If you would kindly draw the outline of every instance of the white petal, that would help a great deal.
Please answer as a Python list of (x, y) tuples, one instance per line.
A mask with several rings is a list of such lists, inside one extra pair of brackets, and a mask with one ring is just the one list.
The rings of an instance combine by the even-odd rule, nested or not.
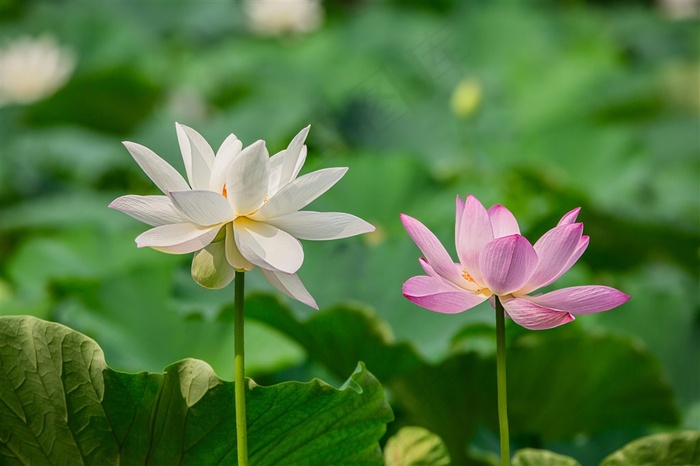
[(209, 189), (210, 177), (214, 160), (214, 153), (210, 146), (202, 136), (192, 128), (176, 123), (176, 128), (177, 136), (183, 159), (190, 184), (193, 189)]
[(229, 167), (226, 180), (227, 196), (236, 215), (247, 215), (255, 211), (262, 205), (268, 190), (270, 159), (264, 141), (260, 140), (243, 150), (235, 157)]
[(137, 247), (150, 247), (166, 253), (179, 254), (191, 253), (207, 246), (216, 236), (220, 228), (219, 226), (203, 228), (199, 227), (190, 223), (175, 224), (158, 226), (143, 233), (136, 238)]
[(224, 141), (218, 151), (214, 160), (209, 186), (209, 190), (219, 193), (222, 193), (226, 181), (227, 171), (234, 158), (242, 149), (242, 142), (237, 139), (235, 135), (230, 134)]
[(325, 192), (344, 176), (348, 168), (329, 168), (312, 172), (297, 179), (286, 185), (278, 192), (254, 214), (250, 217), (257, 220), (263, 220), (269, 218), (273, 218), (300, 210)]
[(181, 191), (190, 190), (189, 186), (182, 176), (170, 165), (152, 151), (144, 146), (126, 141), (123, 143), (134, 159), (141, 168), (163, 193), (167, 194), (170, 191)]
[(325, 213), (309, 211), (299, 211), (282, 216), (267, 220), (266, 223), (277, 227), (289, 233), (296, 238), (310, 240), (327, 240), (343, 238), (374, 231), (375, 227), (361, 219), (350, 214), (344, 213)]
[(170, 192), (169, 196), (176, 208), (195, 223), (201, 226), (210, 226), (233, 220), (233, 213), (227, 200), (222, 195), (209, 191), (203, 191), (193, 190), (191, 191)]
[(247, 271), (252, 270), (255, 266), (242, 256), (236, 245), (233, 230), (233, 224), (229, 222), (226, 226), (225, 247), (226, 259), (233, 269), (240, 271)]
[(198, 284), (206, 288), (215, 289), (221, 289), (228, 285), (233, 279), (235, 274), (234, 270), (228, 263), (226, 258), (224, 241), (217, 241), (196, 252), (193, 259), (191, 270), (192, 277)]
[(268, 197), (272, 197), (279, 190), (280, 186), (280, 179), (286, 153), (286, 148), (270, 157), (269, 174), (269, 178)]
[(288, 184), (296, 178), (306, 159), (307, 152), (307, 148), (305, 145), (301, 147), (291, 179), (284, 182), (281, 181), (282, 177), (282, 172), (283, 166), (287, 157), (287, 149), (285, 149), (272, 156), (270, 160), (270, 185), (268, 193), (268, 198), (274, 196), (280, 189)]
[(319, 309), (315, 301), (296, 274), (288, 274), (266, 270), (267, 269), (260, 268), (260, 270), (263, 275), (271, 285), (281, 292), (292, 298), (301, 302), (315, 309)]
[(118, 198), (108, 205), (109, 207), (120, 211), (140, 221), (152, 226), (157, 226), (176, 223), (182, 223), (187, 221), (173, 205), (171, 200), (167, 197), (162, 195), (150, 196), (127, 195)]
[(302, 247), (299, 241), (289, 234), (271, 225), (250, 220), (246, 218), (239, 218), (234, 221), (234, 234), (236, 245), (243, 256), (249, 261), (262, 268), (289, 273), (295, 273), (302, 265), (304, 256)]
[(304, 162), (306, 154), (305, 149), (303, 152), (303, 157), (299, 157), (302, 155), (302, 147), (310, 129), (310, 126), (307, 126), (298, 133), (289, 144), (284, 155), (284, 161), (282, 166), (278, 189), (279, 189), (290, 182), (296, 177)]

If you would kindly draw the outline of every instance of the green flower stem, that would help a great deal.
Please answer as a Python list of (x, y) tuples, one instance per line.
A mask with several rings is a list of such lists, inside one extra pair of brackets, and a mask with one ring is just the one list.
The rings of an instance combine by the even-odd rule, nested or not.
[(238, 466), (248, 466), (247, 439), (246, 409), (245, 400), (245, 379), (244, 356), (244, 295), (245, 273), (241, 271), (235, 272), (234, 303), (234, 379), (236, 423)]
[(506, 360), (505, 323), (505, 312), (499, 298), (495, 296), (496, 312), (497, 357), (497, 382), (498, 404), (498, 410), (500, 437), (501, 466), (510, 466), (509, 434), (507, 408)]

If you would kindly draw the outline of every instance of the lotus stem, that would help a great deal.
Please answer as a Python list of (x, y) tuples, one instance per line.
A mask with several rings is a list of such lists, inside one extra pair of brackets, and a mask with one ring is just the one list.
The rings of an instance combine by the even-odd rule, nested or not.
[(510, 466), (509, 434), (507, 408), (506, 358), (505, 325), (505, 314), (503, 306), (498, 296), (495, 297), (496, 313), (497, 358), (497, 381), (498, 409), (500, 440), (501, 466)]
[(234, 301), (234, 381), (236, 424), (237, 450), (238, 466), (248, 466), (247, 435), (245, 392), (244, 340), (244, 295), (245, 273), (241, 271), (235, 272)]

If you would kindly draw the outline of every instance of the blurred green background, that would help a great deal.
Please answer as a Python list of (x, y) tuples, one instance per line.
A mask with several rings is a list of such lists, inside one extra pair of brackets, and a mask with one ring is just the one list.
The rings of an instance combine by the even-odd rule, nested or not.
[[(154, 194), (158, 192), (119, 142), (126, 139), (149, 147), (184, 173), (174, 130), (175, 121), (197, 128), (215, 149), (233, 131), (246, 145), (263, 138), (272, 153), (282, 149), (301, 128), (311, 123), (308, 161), (302, 173), (328, 166), (349, 166), (346, 177), (309, 208), (351, 212), (377, 225), (377, 233), (328, 243), (304, 242), (306, 259), (299, 275), (322, 309), (350, 301), (373, 309), (400, 341), (410, 341), (428, 361), (440, 361), (450, 353), (452, 337), (468, 323), (494, 324), (488, 305), (454, 316), (439, 315), (414, 306), (401, 296), (401, 283), (420, 272), (418, 250), (402, 229), (398, 213), (413, 215), (432, 229), (453, 254), (454, 196), (474, 194), (487, 206), (500, 202), (514, 212), (532, 242), (577, 205), (592, 243), (580, 261), (556, 286), (596, 283), (616, 287), (633, 296), (631, 302), (610, 312), (585, 316), (575, 324), (588, 331), (630, 336), (659, 360), (663, 379), (671, 385), (680, 416), (677, 427), (700, 429), (700, 303), (698, 263), (700, 240), (700, 64), (697, 11), (681, 12), (651, 1), (587, 1), (334, 0), (321, 4), (323, 15), (311, 30), (256, 32), (254, 15), (234, 1), (0, 1), (0, 44), (4, 52), (18, 37), (49, 35), (74, 57), (75, 67), (59, 89), (33, 101), (0, 106), (0, 308), (2, 314), (28, 314), (63, 323), (96, 339), (113, 369), (157, 371), (183, 357), (202, 357), (224, 378), (232, 379), (232, 338), (220, 324), (222, 306), (232, 302), (232, 288), (213, 292), (198, 287), (189, 277), (190, 256), (173, 256), (136, 248), (133, 240), (146, 226), (106, 206), (122, 194)], [(262, 323), (251, 321), (246, 329), (250, 375), (265, 381), (297, 376), (302, 381), (320, 372), (299, 345)], [(14, 82), (32, 78), (7, 74), (12, 65), (2, 62), (0, 87), (7, 101)], [(249, 293), (272, 290), (255, 271), (247, 279)], [(314, 311), (284, 299), (301, 319)]]

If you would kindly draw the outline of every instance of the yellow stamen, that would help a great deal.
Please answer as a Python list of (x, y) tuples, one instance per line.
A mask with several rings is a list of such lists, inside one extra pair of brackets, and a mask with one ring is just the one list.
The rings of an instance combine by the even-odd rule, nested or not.
[(464, 267), (462, 270), (462, 275), (466, 280), (470, 282), (475, 283), (475, 281), (467, 271)]
[(222, 194), (226, 199), (227, 197), (227, 192), (226, 185), (223, 186)]

